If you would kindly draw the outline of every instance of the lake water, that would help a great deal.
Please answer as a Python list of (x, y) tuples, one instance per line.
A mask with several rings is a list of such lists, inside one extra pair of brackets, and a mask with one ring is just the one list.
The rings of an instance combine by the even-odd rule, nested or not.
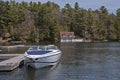
[(63, 54), (62, 55), (60, 63), (54, 68), (51, 67), (39, 69), (37, 70), (31, 69), (27, 69), (24, 67), (15, 69), (14, 71), (10, 72), (0, 72), (0, 80), (120, 80), (120, 43), (116, 42), (111, 42), (113, 43), (66, 43), (60, 44), (60, 48)]

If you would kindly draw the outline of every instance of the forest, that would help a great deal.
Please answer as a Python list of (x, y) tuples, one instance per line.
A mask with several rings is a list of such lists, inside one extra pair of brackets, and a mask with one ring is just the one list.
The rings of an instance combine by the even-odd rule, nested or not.
[[(111, 41), (119, 41), (120, 39), (120, 8), (116, 10), (116, 13), (109, 13), (109, 12), (105, 6), (101, 6), (99, 9), (93, 10), (91, 8), (87, 9), (80, 7), (78, 2), (75, 3), (73, 8), (68, 2), (62, 9), (58, 4), (49, 1), (45, 3), (37, 2), (27, 2), (23, 1), (23, 2), (10, 1), (6, 1), (0, 0), (0, 38), (5, 39), (7, 38), (11, 38), (13, 40), (11, 41), (34, 42), (53, 42), (51, 43), (58, 42), (59, 40), (59, 32), (62, 31), (70, 31), (74, 32), (77, 38), (82, 38), (87, 40), (98, 41), (106, 41), (104, 40)], [(1, 39), (0, 40), (1, 43)]]

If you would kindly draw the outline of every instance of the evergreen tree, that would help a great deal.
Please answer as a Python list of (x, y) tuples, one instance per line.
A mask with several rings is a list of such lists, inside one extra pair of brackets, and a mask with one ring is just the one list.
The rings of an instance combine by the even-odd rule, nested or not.
[(105, 6), (101, 6), (100, 8), (96, 10), (88, 9), (89, 10), (84, 9), (79, 6), (78, 2), (75, 3), (73, 9), (70, 4), (67, 3), (64, 7), (65, 8), (60, 8), (58, 4), (49, 1), (45, 3), (37, 2), (33, 2), (31, 1), (30, 3), (23, 1), (20, 3), (19, 3), (14, 0), (8, 1), (0, 0), (0, 37), (7, 38), (14, 38), (14, 40), (29, 41), (42, 42), (46, 41), (51, 42), (57, 42), (59, 39), (59, 31), (74, 31), (76, 36), (90, 40), (96, 41), (99, 40), (101, 41), (106, 40), (114, 41), (115, 40), (120, 40), (120, 31), (120, 9), (117, 10), (116, 15), (114, 14), (110, 14)]

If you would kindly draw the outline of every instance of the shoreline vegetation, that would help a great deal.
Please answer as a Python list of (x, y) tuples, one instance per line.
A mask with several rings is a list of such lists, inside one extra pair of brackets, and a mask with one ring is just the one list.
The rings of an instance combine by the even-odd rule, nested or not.
[(59, 31), (70, 31), (74, 32), (76, 37), (78, 38), (85, 39), (85, 41), (95, 42), (120, 41), (120, 8), (118, 8), (115, 14), (109, 12), (105, 6), (101, 6), (100, 8), (95, 10), (89, 9), (88, 10), (80, 7), (78, 3), (76, 2), (72, 8), (70, 4), (66, 4), (62, 9), (58, 4), (49, 1), (45, 3), (37, 2), (29, 2), (29, 3), (24, 1), (20, 3), (13, 0), (9, 1), (6, 1), (0, 0), (0, 44), (8, 43), (18, 44), (31, 42), (36, 43), (55, 43), (60, 41)]

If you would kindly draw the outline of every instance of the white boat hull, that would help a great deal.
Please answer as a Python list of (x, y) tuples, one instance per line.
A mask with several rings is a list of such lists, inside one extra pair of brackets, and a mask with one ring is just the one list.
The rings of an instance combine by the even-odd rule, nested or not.
[(46, 67), (49, 66), (53, 66), (57, 64), (58, 63), (61, 56), (61, 53), (59, 53), (54, 55), (42, 57), (34, 58), (35, 59), (31, 58), (26, 58), (25, 62), (26, 60), (26, 66), (29, 67), (29, 66), (37, 69), (38, 68)]

